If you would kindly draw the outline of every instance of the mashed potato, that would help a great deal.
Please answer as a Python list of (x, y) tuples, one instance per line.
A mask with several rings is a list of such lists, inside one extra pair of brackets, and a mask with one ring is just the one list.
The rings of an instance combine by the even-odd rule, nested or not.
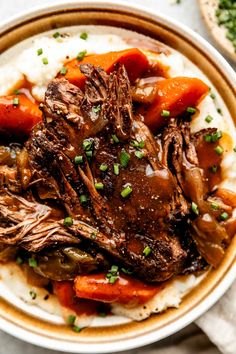
[[(0, 95), (8, 94), (25, 79), (32, 84), (32, 95), (39, 101), (43, 101), (45, 92), (48, 84), (57, 74), (65, 63), (76, 57), (79, 52), (86, 50), (88, 54), (122, 50), (131, 47), (126, 39), (132, 37), (140, 38), (146, 41), (151, 41), (148, 38), (128, 31), (97, 26), (96, 28), (89, 26), (59, 30), (62, 36), (54, 39), (53, 32), (34, 37), (19, 44), (9, 50), (0, 57)], [(195, 116), (190, 126), (193, 133), (205, 128), (215, 127), (232, 136), (232, 148), (226, 151), (222, 166), (224, 179), (222, 185), (230, 189), (234, 189), (236, 177), (236, 154), (232, 151), (236, 143), (236, 135), (234, 125), (222, 100), (212, 85), (202, 72), (180, 53), (171, 49), (169, 54), (156, 54), (149, 52), (150, 59), (156, 60), (169, 67), (169, 73), (171, 77), (182, 76), (199, 77), (208, 84), (216, 98), (208, 96), (199, 105), (199, 112)], [(28, 285), (20, 268), (15, 263), (0, 267), (0, 295), (23, 310), (33, 315), (55, 323), (62, 323), (62, 317), (68, 316), (68, 311), (62, 310), (56, 297), (51, 295), (45, 302), (46, 290), (38, 288), (33, 288)], [(116, 304), (112, 304), (112, 312), (116, 315), (111, 323), (124, 323), (127, 317), (134, 320), (142, 320), (148, 317), (153, 313), (161, 312), (169, 307), (178, 307), (183, 297), (201, 281), (204, 276), (197, 277), (193, 275), (179, 277), (166, 283), (165, 287), (152, 299), (144, 305), (132, 309)], [(80, 326), (95, 325), (102, 325), (106, 319), (99, 320), (91, 316), (87, 318), (78, 318), (76, 324)], [(205, 122), (205, 116), (210, 115), (215, 118), (209, 123)], [(85, 41), (79, 37), (84, 32), (88, 33), (88, 37)], [(37, 297), (32, 299), (32, 291), (37, 293)], [(48, 64), (43, 64), (43, 58), (47, 59)], [(43, 54), (38, 55), (39, 48)]]

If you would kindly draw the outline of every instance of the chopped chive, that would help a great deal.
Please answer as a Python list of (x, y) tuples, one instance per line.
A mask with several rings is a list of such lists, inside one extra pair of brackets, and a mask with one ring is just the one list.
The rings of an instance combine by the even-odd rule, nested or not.
[(101, 105), (96, 105), (98, 106), (93, 106), (92, 110), (95, 114), (99, 113), (101, 109)]
[(211, 171), (214, 173), (216, 173), (218, 169), (219, 168), (215, 165), (214, 164), (211, 168)]
[(118, 280), (119, 276), (117, 275), (112, 275), (109, 279), (109, 283), (113, 284)]
[(24, 261), (23, 260), (19, 255), (16, 259), (16, 263), (19, 265), (22, 265)]
[(18, 95), (21, 93), (19, 89), (15, 89), (14, 91), (13, 89), (13, 94)]
[(192, 107), (187, 107), (186, 111), (191, 114), (195, 114), (196, 112), (196, 108)]
[(218, 140), (222, 137), (222, 132), (220, 131), (216, 131), (216, 132), (212, 134), (211, 140), (212, 142), (216, 142)]
[(86, 195), (82, 194), (82, 196), (81, 194), (79, 198), (80, 200), (81, 205), (82, 204), (86, 204), (88, 200)]
[(36, 292), (32, 291), (29, 292), (29, 293), (33, 301), (34, 300), (35, 300), (37, 296)]
[(219, 155), (221, 155), (224, 151), (224, 149), (220, 146), (219, 145), (213, 150)]
[(93, 145), (93, 140), (91, 139), (85, 139), (83, 142), (83, 149), (86, 151), (88, 151), (92, 149)]
[(163, 117), (169, 117), (170, 115), (170, 111), (168, 110), (162, 110), (161, 115)]
[(83, 32), (80, 36), (81, 39), (86, 40), (88, 38), (88, 34), (85, 32)]
[(99, 169), (104, 172), (108, 169), (108, 165), (103, 163), (103, 164), (100, 165)]
[(37, 267), (37, 260), (34, 258), (29, 258), (28, 262), (29, 266), (33, 268)]
[(142, 159), (144, 157), (144, 153), (140, 151), (135, 151), (135, 156), (140, 159)]
[(121, 166), (125, 168), (125, 166), (126, 168), (128, 164), (130, 159), (130, 155), (124, 150), (122, 150), (120, 156), (120, 160)]
[(94, 185), (97, 190), (101, 190), (104, 189), (104, 184), (100, 182), (96, 183)]
[(53, 36), (55, 39), (61, 36), (59, 32), (55, 32), (53, 35)]
[(70, 325), (74, 325), (76, 318), (76, 316), (74, 315), (69, 315), (67, 318), (67, 324)]
[(145, 144), (145, 142), (144, 141), (140, 141), (139, 143), (139, 147), (142, 148), (144, 148)]
[(19, 99), (20, 98), (17, 97), (13, 98), (13, 104), (14, 106), (18, 106), (19, 104)]
[(111, 273), (114, 274), (112, 273), (117, 273), (118, 271), (118, 266), (116, 265), (112, 265), (111, 269), (110, 270)]
[(83, 156), (82, 155), (79, 155), (75, 156), (74, 160), (75, 164), (79, 164), (83, 163)]
[(47, 58), (45, 56), (42, 60), (43, 64), (46, 65), (49, 63)]
[(139, 146), (139, 142), (135, 140), (132, 140), (130, 143), (130, 145), (136, 148), (140, 147)]
[(208, 134), (204, 135), (204, 140), (207, 142), (211, 142), (212, 141), (212, 137), (211, 134)]
[(66, 217), (64, 220), (64, 225), (69, 227), (73, 225), (73, 221), (72, 217)]
[(211, 204), (211, 208), (214, 210), (218, 210), (219, 208), (219, 204), (215, 202), (212, 202)]
[(74, 332), (79, 333), (81, 331), (81, 327), (77, 326), (74, 325), (72, 328), (72, 329)]
[(113, 133), (112, 138), (114, 142), (115, 143), (119, 143), (119, 141), (118, 137), (114, 134)]
[(146, 257), (152, 252), (150, 247), (148, 246), (146, 246), (143, 251), (143, 255)]
[(91, 151), (87, 151), (85, 152), (87, 157), (91, 158), (93, 156), (93, 152), (90, 150)]
[(236, 152), (236, 145), (233, 149), (234, 152)]
[(222, 109), (221, 108), (217, 108), (217, 112), (222, 115)]
[(87, 51), (85, 50), (80, 52), (79, 52), (76, 58), (78, 61), (82, 61), (86, 55), (87, 53)]
[(66, 67), (62, 67), (60, 71), (60, 74), (65, 75), (66, 75), (67, 71), (67, 68)]
[(210, 97), (214, 100), (216, 97), (217, 96), (213, 93), (210, 93)]
[(113, 167), (114, 171), (114, 173), (117, 177), (119, 174), (119, 165), (117, 162), (116, 165), (115, 163)]
[(199, 215), (199, 211), (198, 207), (196, 203), (192, 202), (191, 207), (192, 211), (197, 215)]
[(39, 56), (43, 54), (43, 49), (41, 48), (40, 47), (37, 51), (37, 55)]
[(209, 123), (213, 120), (213, 117), (209, 115), (207, 116), (206, 116), (205, 120), (208, 124)]
[(130, 185), (126, 186), (121, 192), (121, 196), (124, 198), (128, 197), (132, 192), (132, 189)]
[(227, 212), (223, 212), (220, 216), (220, 219), (223, 221), (227, 220), (229, 217), (228, 213)]

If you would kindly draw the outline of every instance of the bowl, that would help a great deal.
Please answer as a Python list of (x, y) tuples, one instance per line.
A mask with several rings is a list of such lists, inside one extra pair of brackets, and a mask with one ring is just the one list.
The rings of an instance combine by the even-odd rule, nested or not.
[[(21, 306), (13, 305), (13, 301), (6, 295), (2, 294), (0, 301), (0, 329), (18, 338), (36, 345), (56, 350), (74, 353), (102, 353), (115, 352), (143, 346), (160, 340), (178, 331), (195, 320), (211, 307), (225, 292), (230, 286), (236, 277), (236, 238), (234, 238), (220, 266), (216, 270), (211, 270), (201, 283), (186, 296), (178, 309), (170, 309), (161, 314), (154, 315), (142, 322), (105, 323), (101, 326), (87, 328), (78, 334), (74, 333), (65, 325), (49, 322), (42, 318), (36, 317), (33, 310), (27, 311)], [(48, 30), (76, 25), (106, 25), (135, 31), (161, 41), (185, 55), (207, 75), (222, 97), (232, 117), (236, 120), (236, 106), (235, 102), (236, 88), (236, 75), (234, 71), (219, 53), (206, 41), (193, 31), (172, 19), (160, 14), (156, 11), (151, 11), (139, 6), (125, 2), (102, 1), (94, 0), (93, 2), (79, 1), (63, 1), (53, 5), (45, 5), (24, 13), (7, 21), (0, 26), (0, 52), (2, 53), (23, 40), (32, 36)]]

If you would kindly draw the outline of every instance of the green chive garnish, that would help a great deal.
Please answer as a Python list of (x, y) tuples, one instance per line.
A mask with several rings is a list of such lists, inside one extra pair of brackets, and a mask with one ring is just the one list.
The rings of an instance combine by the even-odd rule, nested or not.
[(73, 225), (73, 221), (72, 217), (66, 217), (64, 220), (64, 225), (69, 227)]
[(211, 93), (210, 96), (213, 100), (217, 97), (216, 96), (214, 93)]
[(80, 52), (79, 52), (76, 58), (78, 61), (82, 61), (86, 55), (87, 53), (87, 51), (85, 50)]
[(83, 32), (80, 36), (81, 39), (86, 40), (88, 38), (88, 34), (85, 32)]
[(99, 113), (101, 109), (101, 105), (96, 105), (98, 106), (93, 106), (92, 111), (96, 114), (98, 114)]
[(139, 142), (135, 140), (132, 140), (130, 143), (130, 145), (136, 148), (140, 147), (139, 146)]
[(223, 221), (227, 220), (229, 217), (228, 213), (227, 212), (223, 212), (220, 216), (220, 219)]
[(76, 316), (74, 315), (69, 315), (67, 319), (67, 324), (70, 325), (74, 325), (76, 318)]
[(132, 192), (132, 190), (131, 186), (127, 185), (129, 186), (127, 186), (121, 191), (121, 195), (123, 198), (127, 198)]
[(125, 166), (126, 168), (128, 164), (130, 159), (130, 155), (124, 150), (122, 150), (120, 156), (120, 160), (121, 166), (125, 168)]
[(77, 326), (73, 326), (72, 329), (74, 332), (78, 333), (82, 330), (81, 327)]
[(222, 109), (221, 108), (217, 108), (217, 112), (222, 115)]
[(216, 142), (218, 140), (222, 137), (222, 132), (220, 131), (216, 131), (218, 132), (212, 133), (211, 141), (213, 142)]
[(15, 89), (13, 92), (13, 94), (18, 95), (21, 93), (19, 89)]
[(57, 38), (61, 36), (59, 32), (55, 32), (53, 35), (54, 38)]
[(46, 65), (49, 63), (47, 58), (45, 56), (42, 60), (43, 64)]
[(197, 215), (199, 215), (199, 211), (198, 207), (196, 203), (192, 202), (191, 207), (192, 211)]
[(146, 257), (152, 252), (150, 247), (148, 246), (146, 246), (143, 251), (143, 255)]
[(104, 172), (108, 169), (108, 165), (103, 163), (103, 164), (100, 165), (99, 169)]
[(17, 97), (13, 98), (13, 104), (14, 106), (18, 106), (19, 104), (19, 99), (20, 98)]
[(233, 149), (234, 152), (236, 152), (236, 145)]
[(169, 117), (170, 115), (170, 111), (168, 110), (162, 110), (161, 115), (163, 117)]
[(32, 291), (29, 292), (29, 293), (33, 301), (34, 300), (35, 300), (37, 296), (36, 292)]
[(112, 138), (114, 142), (115, 143), (119, 143), (119, 141), (118, 137), (114, 134), (113, 133)]
[(74, 160), (75, 164), (79, 164), (83, 163), (83, 156), (82, 155), (79, 155), (75, 156)]
[(87, 151), (85, 152), (87, 157), (91, 158), (93, 156), (93, 152), (90, 150), (91, 151)]
[(28, 262), (29, 266), (33, 268), (37, 267), (37, 260), (34, 258), (29, 258)]
[(66, 75), (67, 71), (67, 68), (66, 67), (62, 67), (61, 71), (60, 69), (60, 74), (65, 75)]
[(140, 151), (135, 151), (135, 156), (140, 159), (142, 159), (144, 157), (144, 153)]
[(207, 134), (204, 136), (204, 140), (207, 142), (211, 142), (212, 141), (212, 137), (211, 134)]
[(196, 108), (192, 107), (187, 107), (186, 111), (191, 114), (195, 114), (196, 112)]
[(114, 173), (117, 177), (119, 174), (119, 164), (115, 163), (117, 164), (114, 164), (113, 169), (114, 167)]
[(79, 200), (80, 198), (80, 203), (82, 204), (86, 204), (88, 200), (86, 195), (82, 194), (84, 195), (80, 195)]
[(215, 202), (212, 202), (211, 204), (211, 208), (214, 210), (218, 210), (219, 208), (219, 204)]
[(205, 120), (208, 124), (209, 123), (213, 120), (213, 117), (209, 115), (205, 118)]
[(139, 143), (139, 147), (142, 148), (144, 148), (145, 144), (145, 142), (144, 141), (140, 141)]
[(125, 274), (129, 275), (133, 274), (133, 271), (125, 268), (121, 268), (121, 271)]
[(102, 190), (104, 188), (104, 184), (100, 182), (96, 183), (94, 185), (97, 190)]
[(215, 165), (214, 164), (211, 168), (211, 171), (214, 173), (216, 173), (218, 169), (219, 168)]
[(85, 139), (83, 142), (83, 149), (86, 151), (88, 151), (92, 149), (93, 147), (93, 140), (89, 139)]
[(39, 56), (43, 54), (43, 49), (41, 48), (37, 50), (37, 55)]
[(19, 265), (22, 265), (24, 261), (23, 260), (19, 255), (16, 259), (16, 263)]
[(224, 150), (221, 146), (217, 146), (214, 150), (218, 155), (221, 155), (224, 151)]

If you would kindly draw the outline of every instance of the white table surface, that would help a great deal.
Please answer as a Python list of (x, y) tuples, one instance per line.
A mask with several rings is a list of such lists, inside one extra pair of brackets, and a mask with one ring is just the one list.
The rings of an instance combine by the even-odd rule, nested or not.
[[(176, 335), (169, 337), (169, 338), (154, 345), (146, 347), (149, 349), (149, 354), (167, 354), (171, 348), (176, 347), (176, 353), (181, 354), (219, 354), (219, 352), (198, 329), (195, 325), (191, 325)], [(164, 0), (133, 0), (135, 3), (144, 5), (154, 11), (161, 12), (173, 17), (183, 23), (184, 23), (199, 33), (211, 42), (211, 40), (208, 34), (203, 23), (196, 0), (182, 0), (181, 5), (173, 4), (174, 1)], [(0, 331), (0, 354), (59, 354), (59, 352), (39, 348), (16, 339)], [(0, 21), (5, 20), (11, 16), (19, 13), (24, 10), (32, 8), (38, 5), (42, 5), (45, 3), (57, 3), (57, 0), (0, 0)], [(188, 337), (190, 333), (199, 339), (199, 345), (196, 349), (192, 348), (191, 353), (179, 351), (179, 346), (183, 341), (187, 342), (192, 339)], [(130, 351), (123, 354), (145, 354), (144, 347), (139, 350)], [(115, 2), (119, 2), (119, 0), (112, 0)], [(132, 1), (126, 0), (127, 3)]]

